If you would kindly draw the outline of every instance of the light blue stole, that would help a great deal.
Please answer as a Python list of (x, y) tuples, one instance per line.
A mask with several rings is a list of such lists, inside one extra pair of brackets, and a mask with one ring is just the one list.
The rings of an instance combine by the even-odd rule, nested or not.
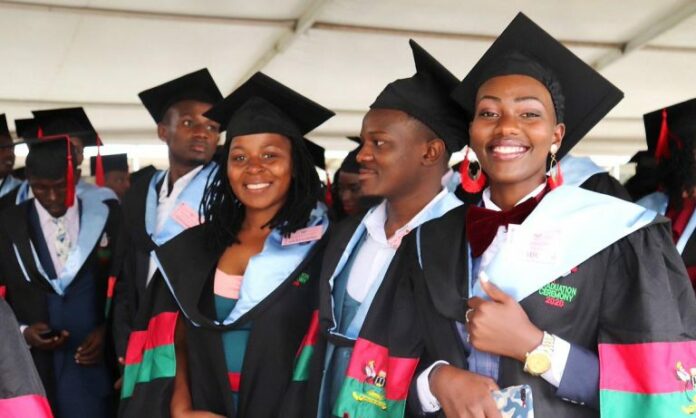
[(564, 157), (560, 160), (560, 164), (563, 176), (563, 185), (570, 186), (580, 186), (593, 175), (606, 172), (606, 170), (596, 164), (588, 157), (577, 157), (569, 154)]
[(0, 197), (2, 197), (21, 185), (22, 181), (14, 177), (9, 173), (3, 180), (0, 184)]
[[(145, 218), (145, 227), (148, 234), (156, 245), (160, 246), (186, 229), (188, 228), (178, 222), (170, 216), (166, 221), (161, 231), (155, 233), (157, 222), (157, 214), (158, 198), (157, 185), (167, 173), (166, 171), (159, 171), (151, 179), (146, 199)], [(175, 211), (179, 205), (184, 204), (193, 211), (198, 213), (202, 198), (209, 179), (218, 168), (216, 163), (210, 162), (201, 169), (184, 189), (177, 198), (173, 207)]]
[[(229, 325), (233, 323), (263, 300), (288, 279), (291, 274), (303, 262), (310, 251), (320, 240), (283, 246), (282, 243), (283, 237), (278, 229), (274, 229), (266, 239), (262, 251), (249, 259), (242, 281), (239, 297), (233, 309), (223, 321), (213, 321), (218, 325)], [(322, 236), (326, 233), (329, 223), (326, 206), (319, 202), (310, 215), (307, 227), (322, 226)], [(177, 298), (173, 287), (154, 250), (151, 254), (155, 261), (167, 285), (175, 299)], [(185, 308), (177, 299), (177, 303), (186, 315)]]
[[(552, 238), (551, 245), (544, 246), (539, 258), (525, 256), (532, 248), (515, 246), (514, 240), (508, 239), (483, 271), (490, 280), (503, 291), (520, 301), (577, 266), (613, 243), (647, 225), (653, 221), (657, 213), (634, 204), (609, 196), (570, 186), (563, 185), (548, 193), (535, 209), (519, 227), (517, 233), (524, 237), (531, 237), (531, 242), (543, 242), (543, 237)], [(486, 297), (477, 279), (473, 291), (474, 296)]]
[[(660, 192), (654, 192), (642, 198), (636, 202), (637, 204), (661, 214), (665, 215), (668, 206), (669, 200), (668, 196), (664, 193)], [(676, 244), (676, 247), (679, 253), (682, 254), (689, 239), (696, 229), (696, 211), (693, 212), (684, 230), (680, 236)]]
[(96, 194), (100, 196), (102, 200), (118, 200), (118, 198), (114, 191), (109, 188), (105, 187), (100, 187), (80, 179), (76, 186), (76, 193), (78, 197), (80, 197), (87, 193), (92, 193)]
[[(75, 278), (94, 248), (102, 234), (109, 214), (109, 208), (101, 199), (98, 194), (89, 193), (79, 198), (81, 202), (80, 225), (77, 242), (70, 251), (69, 255), (62, 272), (58, 272), (58, 277), (51, 279), (43, 268), (33, 243), (30, 243), (34, 261), (40, 274), (51, 286), (58, 295), (64, 295), (65, 291)], [(13, 244), (16, 258), (27, 281), (32, 282), (30, 278), (18, 251), (17, 246)]]
[[(357, 339), (372, 302), (382, 282), (390, 264), (387, 261), (380, 272), (378, 277), (372, 284), (353, 319), (346, 330), (345, 334), (340, 333), (335, 316), (334, 298), (331, 299), (333, 324), (329, 331), (332, 334), (353, 340)], [(376, 208), (372, 208), (365, 216), (354, 232), (345, 249), (329, 281), (330, 288), (333, 290), (335, 281), (342, 272), (351, 257), (353, 251), (357, 251), (358, 244), (362, 242), (363, 236), (366, 232), (365, 220)], [(425, 212), (421, 218), (421, 223), (440, 217), (451, 210), (463, 204), (452, 192), (449, 192)]]
[(21, 182), (21, 184), (17, 187), (19, 187), (18, 192), (15, 199), (15, 204), (18, 205), (22, 203), (32, 197), (30, 186), (29, 187), (28, 181), (25, 180)]

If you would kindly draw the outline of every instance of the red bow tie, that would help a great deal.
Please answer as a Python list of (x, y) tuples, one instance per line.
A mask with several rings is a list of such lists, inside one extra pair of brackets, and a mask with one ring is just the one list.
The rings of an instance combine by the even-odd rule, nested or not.
[(466, 214), (466, 230), (469, 243), (471, 247), (473, 257), (479, 257), (490, 245), (495, 237), (500, 226), (506, 226), (510, 224), (521, 224), (534, 209), (547, 190), (543, 190), (538, 196), (529, 199), (507, 211), (496, 211), (476, 206), (470, 206)]

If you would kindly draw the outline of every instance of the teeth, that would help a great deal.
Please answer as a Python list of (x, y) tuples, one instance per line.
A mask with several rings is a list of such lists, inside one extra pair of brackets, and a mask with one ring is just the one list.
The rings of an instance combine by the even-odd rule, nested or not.
[(270, 183), (258, 183), (256, 184), (250, 184), (246, 185), (247, 188), (251, 190), (257, 190), (266, 188), (270, 186)]
[(494, 147), (493, 151), (497, 153), (504, 154), (508, 154), (521, 153), (525, 151), (525, 147), (515, 146), (496, 146), (498, 147)]

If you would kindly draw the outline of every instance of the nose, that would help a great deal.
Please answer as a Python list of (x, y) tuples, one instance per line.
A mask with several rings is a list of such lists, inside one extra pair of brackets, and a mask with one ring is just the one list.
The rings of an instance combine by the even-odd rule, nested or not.
[(371, 148), (371, 145), (366, 142), (361, 145), (358, 153), (356, 156), (356, 161), (360, 164), (364, 163), (362, 162), (372, 161), (374, 158)]
[(518, 134), (519, 130), (518, 122), (516, 117), (508, 112), (502, 112), (497, 124), (496, 129), (496, 133), (504, 137), (511, 136), (515, 136)]

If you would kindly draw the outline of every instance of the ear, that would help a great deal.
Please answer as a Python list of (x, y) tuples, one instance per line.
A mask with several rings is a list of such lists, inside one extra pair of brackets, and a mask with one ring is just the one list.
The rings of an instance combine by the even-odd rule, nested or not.
[(163, 122), (159, 122), (157, 126), (157, 132), (159, 139), (166, 143), (168, 143), (168, 128)]
[(446, 153), (446, 148), (443, 140), (439, 138), (435, 138), (430, 140), (425, 143), (425, 152), (422, 157), (423, 163), (426, 166), (430, 166), (438, 164), (443, 157)]
[(566, 127), (564, 123), (560, 123), (555, 125), (553, 135), (553, 139), (552, 144), (553, 144), (557, 145), (558, 149), (560, 149), (565, 133)]

